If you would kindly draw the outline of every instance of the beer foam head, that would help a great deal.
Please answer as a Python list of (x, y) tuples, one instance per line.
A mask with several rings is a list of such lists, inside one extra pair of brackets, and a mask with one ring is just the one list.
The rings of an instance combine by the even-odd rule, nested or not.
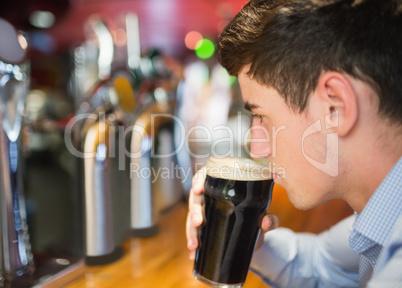
[(237, 180), (246, 181), (257, 181), (271, 179), (272, 177), (271, 171), (265, 166), (257, 162), (247, 158), (229, 157), (219, 158), (214, 156), (210, 156), (206, 164), (206, 174), (213, 177), (217, 178)]

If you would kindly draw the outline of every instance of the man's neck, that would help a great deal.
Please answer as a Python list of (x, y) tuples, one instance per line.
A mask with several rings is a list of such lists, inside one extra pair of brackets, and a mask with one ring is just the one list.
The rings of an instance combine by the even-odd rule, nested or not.
[(343, 190), (345, 192), (343, 196), (345, 201), (357, 212), (361, 213), (367, 203), (375, 191), (402, 156), (402, 133), (397, 133), (394, 128), (387, 127), (385, 131), (381, 136), (374, 139), (372, 135), (379, 135), (367, 129), (364, 137), (356, 137), (352, 147), (348, 147), (346, 155), (347, 159), (343, 158), (347, 165), (342, 176), (345, 178)]

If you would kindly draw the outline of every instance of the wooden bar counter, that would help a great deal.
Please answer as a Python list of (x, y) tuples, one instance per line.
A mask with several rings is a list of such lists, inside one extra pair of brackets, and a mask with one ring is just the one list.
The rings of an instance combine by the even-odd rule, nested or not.
[[(128, 242), (124, 244), (125, 254), (121, 259), (113, 263), (107, 265), (94, 267), (85, 267), (85, 275), (66, 286), (68, 288), (161, 288), (204, 288), (209, 287), (195, 279), (192, 273), (193, 267), (193, 261), (189, 260), (189, 252), (186, 247), (185, 228), (185, 221), (187, 210), (186, 205), (180, 204), (171, 211), (164, 215), (158, 225), (159, 230), (157, 235), (153, 237), (141, 239), (137, 238), (133, 238)], [(244, 288), (267, 288), (254, 274), (250, 273)]]
[[(195, 279), (192, 273), (194, 262), (188, 259), (189, 252), (186, 247), (185, 226), (187, 207), (184, 203), (178, 205), (162, 217), (158, 224), (159, 231), (156, 236), (143, 239), (133, 238), (123, 245), (126, 253), (120, 260), (108, 265), (93, 267), (85, 267), (84, 275), (64, 287), (71, 288), (190, 288), (205, 288), (209, 287)], [(297, 211), (290, 203), (283, 188), (276, 186), (274, 190), (272, 202), (269, 211), (279, 216), (282, 226), (291, 228), (295, 231), (300, 231), (318, 233), (328, 228), (336, 222), (352, 213), (350, 207), (342, 201), (334, 201), (307, 211)], [(268, 288), (257, 276), (251, 272), (249, 272), (244, 288)]]

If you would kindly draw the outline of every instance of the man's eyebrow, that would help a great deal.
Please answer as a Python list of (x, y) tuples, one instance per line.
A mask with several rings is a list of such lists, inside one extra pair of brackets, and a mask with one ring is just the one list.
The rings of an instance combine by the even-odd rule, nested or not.
[(261, 107), (259, 105), (248, 102), (245, 102), (244, 107), (247, 110), (251, 112), (252, 112), (252, 110), (259, 108)]

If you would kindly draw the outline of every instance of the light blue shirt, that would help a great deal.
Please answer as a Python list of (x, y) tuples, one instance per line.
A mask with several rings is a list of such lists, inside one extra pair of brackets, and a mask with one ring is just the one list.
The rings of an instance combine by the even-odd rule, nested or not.
[(307, 233), (295, 233), (285, 228), (279, 228), (265, 234), (265, 240), (263, 246), (254, 253), (251, 270), (261, 277), (265, 282), (274, 287), (320, 287), (324, 288), (337, 287), (387, 287), (402, 287), (402, 157), (377, 189), (361, 213), (348, 217), (328, 230), (318, 235)]

